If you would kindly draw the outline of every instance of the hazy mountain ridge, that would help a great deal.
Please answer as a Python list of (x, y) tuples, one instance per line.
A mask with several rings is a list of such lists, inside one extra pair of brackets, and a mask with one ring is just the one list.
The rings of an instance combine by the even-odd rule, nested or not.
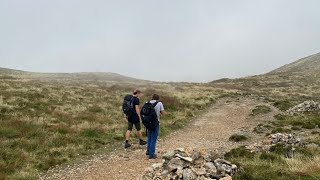
[(215, 87), (227, 89), (232, 89), (245, 91), (251, 93), (263, 94), (267, 96), (271, 96), (275, 98), (281, 98), (285, 99), (290, 97), (292, 99), (304, 99), (306, 100), (311, 99), (320, 101), (320, 53), (319, 53), (298, 60), (274, 70), (266, 74), (247, 77), (235, 79), (221, 79), (216, 81), (212, 81), (210, 84)]
[(311, 55), (300, 59), (294, 62), (283, 66), (268, 73), (267, 74), (267, 75), (271, 75), (283, 73), (287, 73), (302, 74), (302, 73), (305, 75), (314, 75), (314, 74), (318, 75), (320, 71), (320, 53), (316, 53), (318, 54)]
[(11, 79), (18, 78), (30, 79), (51, 80), (75, 80), (96, 81), (105, 81), (112, 82), (131, 83), (146, 83), (150, 81), (129, 77), (115, 73), (107, 72), (91, 72), (69, 73), (45, 73), (31, 72), (6, 68), (0, 68), (0, 77), (5, 78), (13, 78)]
[[(260, 82), (268, 82), (272, 81), (272, 84), (279, 83), (283, 85), (287, 86), (298, 81), (302, 84), (309, 83), (320, 83), (320, 53), (317, 53), (300, 59), (292, 63), (285, 65), (266, 74), (235, 79), (224, 78), (210, 82), (214, 84), (229, 83), (239, 83), (250, 81), (249, 86), (256, 85), (258, 81)], [(97, 81), (119, 82), (124, 83), (149, 83), (154, 81), (143, 80), (122, 75), (116, 73), (106, 72), (91, 72), (69, 73), (43, 73), (31, 72), (0, 67), (0, 78), (16, 78), (35, 79), (33, 78), (44, 80), (74, 80)]]
[(7, 68), (1, 68), (0, 66), (0, 75), (14, 75), (23, 74), (27, 74), (28, 72), (20, 70), (11, 69)]

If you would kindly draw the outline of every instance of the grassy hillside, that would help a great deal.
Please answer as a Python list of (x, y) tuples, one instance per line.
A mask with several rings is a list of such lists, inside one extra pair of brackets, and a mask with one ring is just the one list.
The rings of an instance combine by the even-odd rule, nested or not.
[(116, 83), (115, 81), (97, 80), (97, 76), (103, 77), (107, 74), (69, 74), (59, 74), (55, 75), (26, 73), (19, 71), (11, 71), (7, 73), (2, 72), (0, 82), (0, 179), (35, 179), (39, 174), (58, 164), (70, 162), (79, 157), (96, 153), (124, 140), (124, 135), (126, 128), (126, 123), (122, 116), (121, 107), (123, 97), (137, 87), (143, 91), (142, 103), (150, 98), (153, 93), (159, 93), (165, 106), (167, 114), (162, 121), (161, 134), (164, 135), (184, 126), (190, 119), (210, 105), (218, 98), (234, 91), (226, 91), (201, 84), (173, 83), (169, 84), (155, 83), (136, 83), (145, 81), (135, 81)]
[(318, 53), (301, 59), (289, 64), (283, 66), (275, 70), (274, 70), (267, 74), (269, 75), (276, 74), (281, 74), (285, 73), (290, 74), (298, 74), (311, 75), (318, 74), (319, 76), (320, 62), (320, 53)]
[(315, 100), (320, 101), (320, 53), (314, 55), (306, 57), (287, 65), (263, 75), (254, 76), (250, 77), (235, 79), (223, 79), (218, 81), (214, 81), (210, 84), (214, 87), (229, 89), (236, 89), (248, 92), (249, 93), (256, 93), (260, 95), (264, 95), (274, 99), (290, 99), (298, 102), (311, 99)]
[(46, 81), (57, 81), (61, 80), (65, 81), (69, 80), (70, 81), (77, 81), (98, 82), (119, 83), (136, 84), (140, 84), (151, 83), (151, 81), (142, 80), (125, 76), (119, 74), (113, 73), (102, 73), (104, 72), (96, 73), (89, 73), (85, 72), (81, 73), (36, 73), (10, 69), (4, 68), (0, 68), (0, 79), (28, 79)]
[(296, 179), (320, 179), (320, 168), (319, 164), (320, 154), (320, 116), (319, 112), (306, 113), (302, 113), (292, 116), (285, 115), (285, 111), (291, 107), (307, 100), (320, 101), (320, 53), (304, 58), (279, 68), (267, 74), (237, 79), (222, 79), (211, 83), (212, 87), (228, 89), (236, 89), (249, 94), (253, 94), (259, 97), (263, 100), (268, 101), (276, 107), (284, 112), (276, 116), (274, 121), (266, 124), (262, 124), (255, 129), (266, 127), (266, 135), (273, 133), (292, 133), (298, 137), (303, 133), (307, 138), (303, 139), (306, 144), (311, 144), (311, 146), (301, 147), (295, 148), (295, 153), (293, 158), (287, 158), (286, 154), (291, 147), (278, 146), (271, 152), (253, 153), (249, 153), (242, 147), (230, 151), (226, 156), (227, 159), (238, 164), (243, 169), (233, 178), (237, 180), (243, 180)]

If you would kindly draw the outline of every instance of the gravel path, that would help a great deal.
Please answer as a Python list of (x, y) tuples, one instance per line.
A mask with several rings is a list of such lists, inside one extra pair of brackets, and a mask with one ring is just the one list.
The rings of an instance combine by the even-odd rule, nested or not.
[[(263, 136), (252, 133), (253, 128), (259, 124), (273, 119), (273, 115), (278, 113), (277, 110), (271, 107), (273, 111), (267, 114), (254, 117), (249, 116), (253, 108), (257, 105), (265, 104), (252, 99), (244, 98), (238, 100), (222, 99), (215, 104), (203, 115), (196, 118), (185, 128), (175, 132), (163, 139), (160, 139), (157, 145), (157, 149), (159, 158), (154, 160), (148, 160), (145, 155), (146, 147), (135, 144), (131, 148), (127, 150), (120, 148), (107, 156), (102, 156), (96, 157), (83, 163), (57, 170), (53, 170), (40, 179), (92, 180), (131, 180), (138, 179), (144, 172), (145, 168), (153, 164), (161, 161), (161, 155), (166, 151), (175, 149), (179, 147), (188, 147), (210, 149), (218, 150), (223, 153), (228, 151), (233, 148), (241, 145), (259, 141)], [(251, 137), (249, 140), (239, 143), (231, 142), (228, 140), (231, 135), (238, 132), (246, 133)]]

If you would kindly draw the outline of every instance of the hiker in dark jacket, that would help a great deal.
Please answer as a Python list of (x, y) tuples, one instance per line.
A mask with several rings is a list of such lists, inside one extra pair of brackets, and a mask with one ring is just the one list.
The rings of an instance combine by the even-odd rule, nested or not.
[(133, 107), (132, 111), (132, 115), (128, 116), (126, 116), (126, 120), (128, 121), (128, 129), (126, 133), (126, 137), (125, 146), (123, 147), (127, 148), (131, 146), (131, 145), (129, 142), (129, 141), (133, 127), (133, 125), (134, 125), (137, 131), (137, 135), (139, 139), (139, 144), (141, 145), (145, 145), (146, 143), (146, 141), (142, 140), (141, 127), (140, 121), (141, 123), (140, 106), (139, 108), (140, 102), (139, 98), (141, 95), (141, 91), (139, 90), (135, 90), (133, 93), (132, 97), (131, 95)]
[(153, 159), (157, 158), (156, 149), (156, 145), (158, 137), (160, 125), (160, 118), (163, 114), (164, 116), (164, 107), (162, 103), (163, 102), (159, 102), (160, 96), (156, 94), (154, 94), (150, 103), (155, 104), (153, 103), (157, 103), (154, 107), (155, 112), (156, 112), (159, 123), (157, 127), (153, 130), (147, 130), (148, 135), (147, 144), (147, 150), (146, 155), (150, 158), (148, 159)]

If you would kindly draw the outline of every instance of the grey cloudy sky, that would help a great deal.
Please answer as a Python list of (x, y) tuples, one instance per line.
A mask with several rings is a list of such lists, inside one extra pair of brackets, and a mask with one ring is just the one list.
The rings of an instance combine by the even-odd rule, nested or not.
[(0, 67), (4, 67), (39, 72), (114, 72), (138, 78), (163, 81), (193, 81), (204, 82), (225, 77), (239, 77), (264, 73), (300, 58), (320, 51), (320, 0), (112, 0), (0, 0)]

